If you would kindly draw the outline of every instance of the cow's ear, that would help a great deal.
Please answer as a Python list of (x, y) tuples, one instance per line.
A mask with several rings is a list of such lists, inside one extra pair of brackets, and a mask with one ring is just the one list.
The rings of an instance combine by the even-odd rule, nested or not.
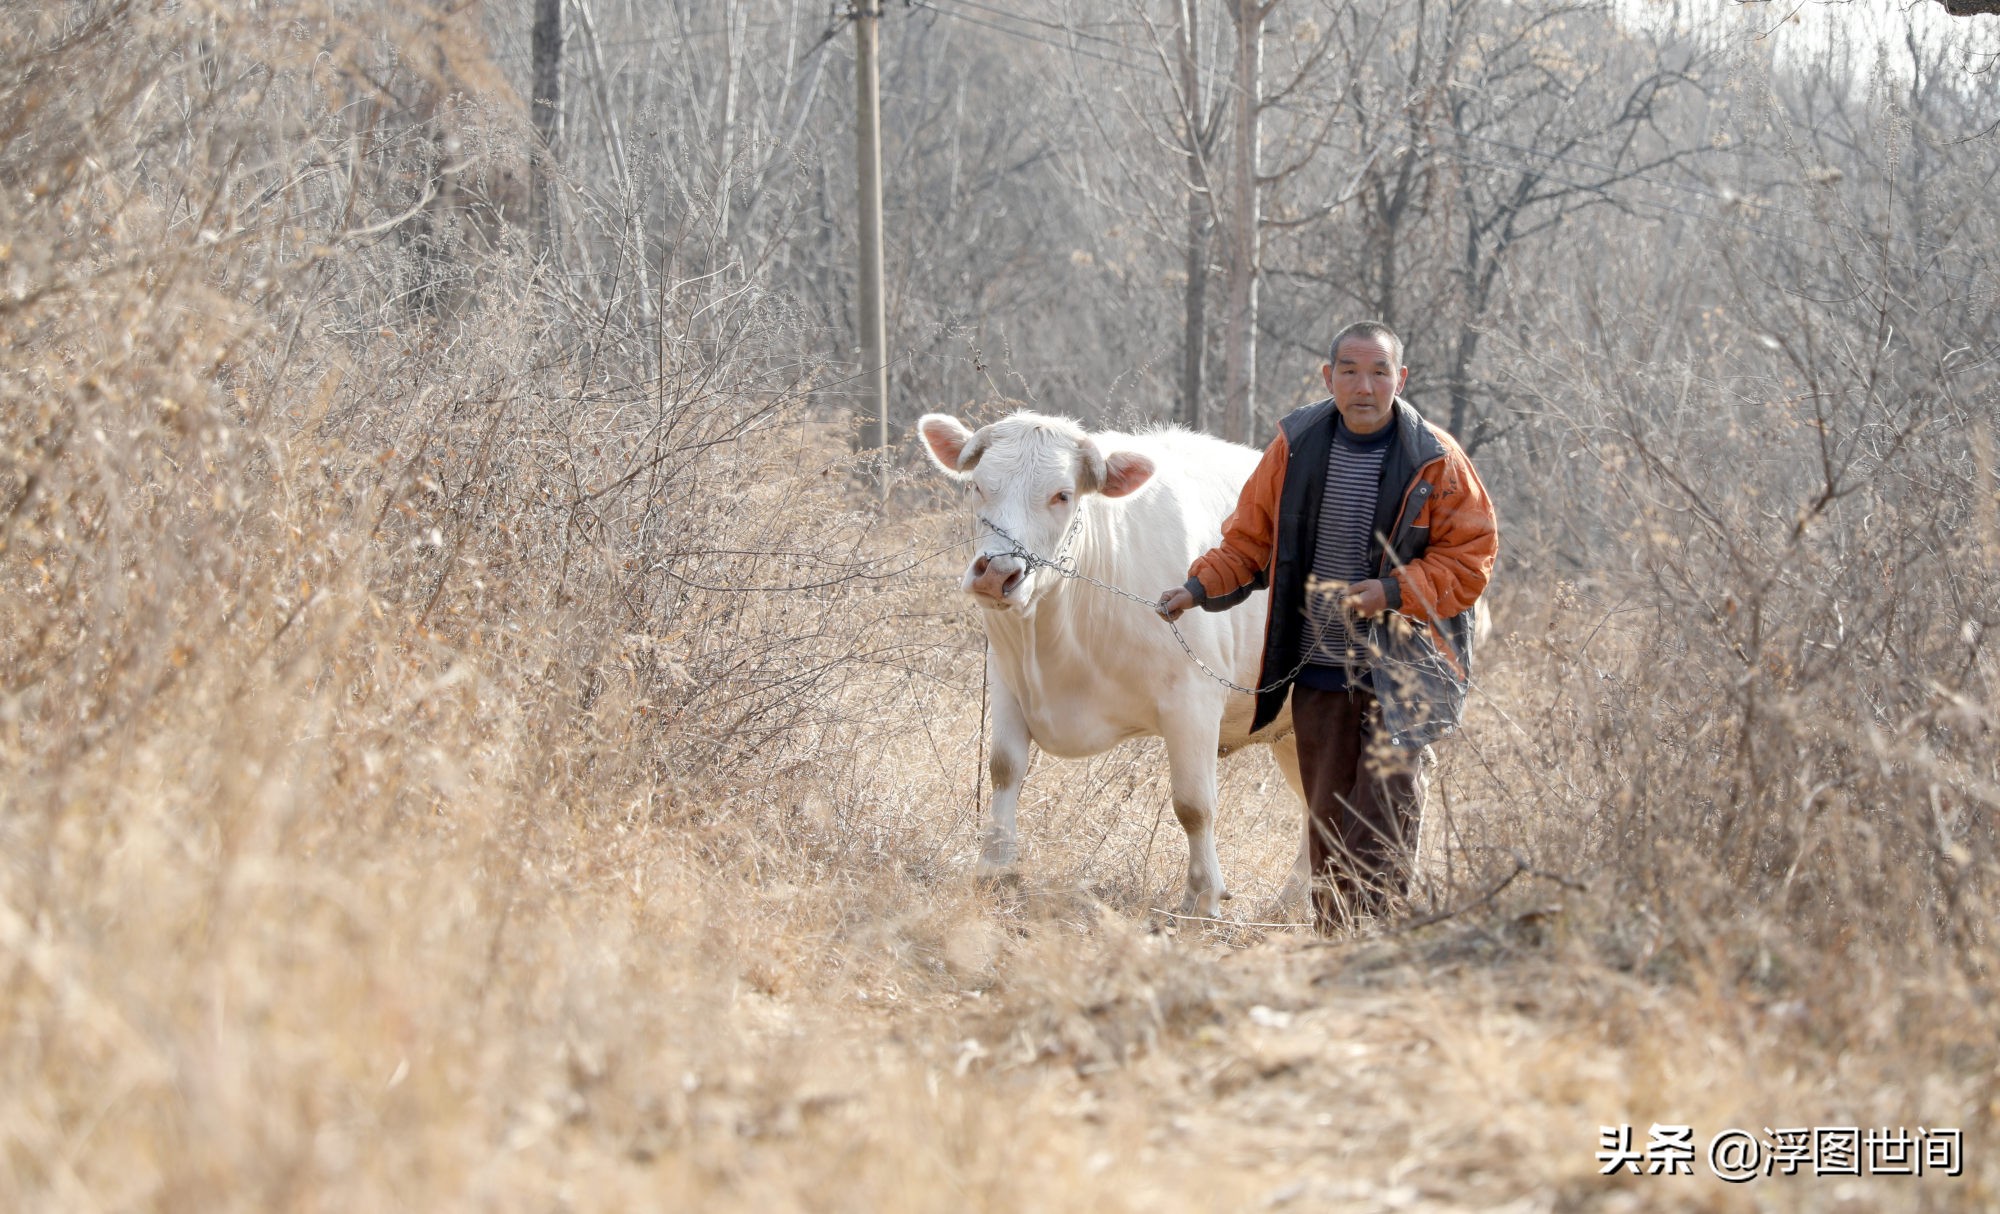
[(1100, 447), (1088, 436), (1078, 440), (1077, 490), (1080, 494), (1099, 491), (1103, 485), (1106, 473), (1106, 462)]
[(1104, 496), (1116, 498), (1131, 494), (1146, 484), (1155, 473), (1155, 465), (1151, 459), (1141, 454), (1121, 451), (1112, 453), (1104, 459), (1105, 470), (1099, 490)]
[(955, 477), (961, 477), (977, 464), (985, 445), (978, 435), (961, 424), (956, 418), (942, 414), (926, 414), (920, 419), (919, 426), (927, 451), (942, 470)]
[(1079, 441), (1078, 491), (1083, 493), (1097, 492), (1109, 497), (1125, 496), (1141, 488), (1153, 475), (1156, 467), (1149, 458), (1133, 452), (1114, 452), (1106, 457), (1096, 442), (1086, 436)]

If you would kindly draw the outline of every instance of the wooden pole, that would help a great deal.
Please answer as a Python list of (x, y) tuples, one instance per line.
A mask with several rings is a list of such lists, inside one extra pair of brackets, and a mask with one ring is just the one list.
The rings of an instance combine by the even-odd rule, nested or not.
[(880, 0), (855, 0), (857, 43), (856, 65), (858, 200), (859, 204), (861, 377), (873, 409), (873, 441), (881, 461), (881, 486), (886, 494), (888, 473), (888, 387), (884, 302), (882, 288), (882, 216), (880, 106), (878, 63)]

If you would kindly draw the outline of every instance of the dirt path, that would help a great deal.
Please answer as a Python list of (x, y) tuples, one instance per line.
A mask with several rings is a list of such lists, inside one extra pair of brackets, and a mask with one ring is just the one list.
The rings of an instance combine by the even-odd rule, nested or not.
[[(1985, 1199), (1972, 1181), (1763, 1177), (1737, 1186), (1713, 1177), (1704, 1150), (1717, 1131), (1830, 1118), (1830, 1080), (1771, 1068), (1787, 1012), (1726, 1007), (1564, 962), (1469, 928), (1414, 944), (1368, 941), (1325, 947), (1293, 936), (1239, 948), (1113, 926), (1059, 951), (1043, 945), (1001, 965), (989, 987), (908, 1004), (886, 991), (858, 1000), (841, 1027), (850, 1053), (834, 1070), (860, 1061), (873, 1075), (867, 1086), (791, 1123), (796, 1137), (743, 1164), (725, 1190), (807, 1208), (1038, 1209), (1268, 1209), (1364, 1211), (1859, 1210), (1981, 1208)], [(1654, 1122), (1695, 1127), (1694, 1175), (1599, 1175), (1600, 1126), (1630, 1123), (1641, 1145)], [(830, 1151), (844, 1163), (830, 1176), (814, 1165)]]

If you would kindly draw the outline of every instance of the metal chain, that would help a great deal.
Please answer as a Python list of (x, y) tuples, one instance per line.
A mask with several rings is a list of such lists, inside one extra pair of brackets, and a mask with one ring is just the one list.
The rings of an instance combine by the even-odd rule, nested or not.
[[(1047, 568), (1066, 579), (1079, 580), (1150, 609), (1163, 620), (1190, 661), (1211, 679), (1238, 693), (1254, 696), (1277, 690), (1291, 683), (1309, 663), (1331, 623), (1331, 616), (1322, 622), (1311, 642), (1301, 649), (1304, 655), (1294, 668), (1279, 678), (1260, 687), (1244, 687), (1216, 671), (1196, 654), (1174, 620), (1167, 619), (1157, 600), (1148, 599), (1083, 572), (1061, 559), (1077, 532), (1081, 514), (1078, 510), (1058, 545), (1056, 558), (1043, 557), (1029, 548), (1010, 533), (982, 515), (975, 515), (976, 520), (1012, 546), (1009, 555), (1023, 562), (1027, 569)], [(1380, 646), (1371, 643), (1370, 648), (1379, 655)]]

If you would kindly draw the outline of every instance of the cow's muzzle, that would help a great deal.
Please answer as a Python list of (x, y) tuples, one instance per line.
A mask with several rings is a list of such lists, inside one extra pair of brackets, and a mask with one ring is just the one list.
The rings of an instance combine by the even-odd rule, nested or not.
[(1024, 564), (1016, 556), (1002, 555), (981, 555), (971, 565), (966, 576), (965, 589), (985, 603), (996, 606), (1012, 605), (1012, 595), (1025, 583), (1027, 571)]

